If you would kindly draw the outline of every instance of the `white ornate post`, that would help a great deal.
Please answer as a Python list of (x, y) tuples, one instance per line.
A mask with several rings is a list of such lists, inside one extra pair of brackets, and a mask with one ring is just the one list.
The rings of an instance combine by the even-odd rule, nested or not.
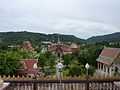
[(86, 74), (88, 77), (88, 73), (89, 67), (90, 67), (88, 63), (86, 63), (85, 67), (87, 71)]
[(58, 90), (62, 90), (62, 82), (61, 84), (62, 77), (61, 73), (64, 66), (63, 65), (61, 62), (58, 62), (56, 66), (56, 72), (58, 81), (59, 79), (60, 85), (60, 86)]
[(87, 71), (86, 72), (87, 77), (86, 78), (87, 81), (86, 86), (86, 90), (89, 90), (89, 79), (88, 81), (89, 77), (88, 75), (89, 75), (88, 71), (90, 66), (88, 65), (90, 64), (86, 63), (85, 67)]
[(57, 79), (60, 80), (61, 80), (61, 74), (63, 66), (63, 65), (60, 61), (58, 64), (57, 62), (56, 69)]

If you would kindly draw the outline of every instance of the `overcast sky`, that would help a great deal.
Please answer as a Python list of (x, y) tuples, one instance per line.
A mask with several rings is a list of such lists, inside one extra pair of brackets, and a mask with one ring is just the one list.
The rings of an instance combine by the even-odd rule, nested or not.
[(7, 31), (28, 31), (44, 33), (57, 33), (72, 34), (77, 36), (81, 38), (87, 38), (93, 36), (107, 34), (115, 32), (120, 32), (120, 0), (0, 0), (0, 32)]

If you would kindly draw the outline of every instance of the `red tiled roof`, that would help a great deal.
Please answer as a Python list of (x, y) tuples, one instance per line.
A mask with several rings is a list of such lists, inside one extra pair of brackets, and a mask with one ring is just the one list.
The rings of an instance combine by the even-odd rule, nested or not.
[(30, 60), (29, 58), (28, 60), (24, 60), (24, 62), (26, 66), (27, 69), (33, 69), (34, 64), (38, 62), (35, 60), (30, 59), (32, 60)]
[(72, 49), (70, 48), (62, 47), (62, 50), (65, 52), (72, 52)]
[(39, 62), (37, 60), (33, 59), (25, 59), (21, 61), (21, 63), (23, 66), (23, 68), (22, 69), (18, 69), (18, 73), (25, 74), (34, 74), (34, 75), (38, 73), (39, 72), (38, 68), (34, 68), (34, 64), (37, 64)]
[(114, 59), (108, 57), (104, 57), (100, 56), (97, 60), (99, 62), (107, 65), (111, 65), (113, 63)]
[(59, 51), (60, 50), (62, 52), (72, 52), (72, 50), (69, 46), (63, 45), (53, 45), (47, 48), (49, 49), (47, 50), (52, 51)]
[(117, 58), (116, 57), (120, 52), (120, 48), (107, 48), (103, 49), (103, 50), (100, 55), (100, 56), (104, 56), (113, 58)]
[(118, 56), (119, 54), (120, 56), (120, 48), (104, 48), (101, 53), (98, 59), (96, 60), (99, 62), (109, 65), (111, 65), (113, 62)]

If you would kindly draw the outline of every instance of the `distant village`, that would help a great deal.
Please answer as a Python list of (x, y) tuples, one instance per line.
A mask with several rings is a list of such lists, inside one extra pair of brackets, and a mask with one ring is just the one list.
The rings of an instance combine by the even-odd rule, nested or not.
[[(42, 46), (41, 53), (50, 52), (51, 52), (61, 59), (62, 56), (66, 54), (70, 54), (78, 52), (80, 48), (80, 46), (74, 43), (72, 43), (68, 45), (69, 44), (64, 44), (60, 42), (56, 43), (49, 42), (45, 41), (43, 41), (42, 44), (41, 48)], [(37, 67), (38, 62), (37, 59), (26, 59), (21, 61), (23, 68), (21, 69), (19, 69), (19, 74), (20, 74), (27, 75), (25, 74), (33, 76), (38, 74), (40, 73), (38, 69), (38, 65)], [(24, 50), (32, 52), (36, 52), (34, 48), (33, 49), (32, 45), (30, 41), (27, 41), (23, 42), (24, 43), (20, 46), (18, 47)]]
[[(116, 48), (104, 47), (96, 60), (97, 67), (95, 73), (93, 74), (97, 75), (106, 76), (104, 77), (118, 75), (120, 74), (120, 48)], [(64, 54), (65, 55), (70, 54), (77, 53), (81, 50), (81, 46), (75, 43), (69, 43), (65, 44), (61, 42), (60, 43), (59, 39), (57, 43), (53, 43), (48, 41), (43, 41), (41, 46), (41, 50), (40, 53), (50, 52), (58, 57), (56, 61), (57, 62), (62, 62), (62, 61), (64, 62), (62, 58)], [(19, 70), (18, 68), (18, 73), (21, 75), (31, 75), (29, 76), (39, 75), (43, 73), (40, 71), (40, 67), (38, 67), (38, 60), (33, 58), (30, 58), (26, 59), (28, 58), (25, 59), (20, 61), (20, 62), (22, 65), (22, 66)], [(32, 45), (30, 41), (24, 41), (22, 45), (17, 46), (17, 47), (30, 52), (36, 52)], [(8, 47), (12, 48), (15, 46), (10, 46)], [(111, 46), (114, 43), (110, 43)]]
[[(115, 44), (116, 43), (111, 43), (107, 46), (100, 44), (90, 44), (92, 45), (86, 44), (78, 44), (70, 42), (65, 43), (61, 42), (58, 38), (58, 42), (43, 41), (41, 42), (41, 46), (36, 48), (30, 41), (25, 41), (21, 44), (17, 45), (9, 45), (7, 50), (1, 50), (0, 55), (0, 61), (1, 65), (0, 72), (0, 84), (4, 86), (4, 85), (6, 81), (8, 82), (6, 86), (8, 89), (13, 87), (18, 89), (16, 90), (38, 90), (42, 88), (44, 89), (42, 90), (47, 90), (51, 88), (50, 90), (56, 90), (55, 87), (60, 89), (63, 88), (67, 87), (67, 89), (65, 90), (72, 90), (71, 88), (73, 87), (73, 90), (79, 89), (76, 90), (82, 89), (83, 90), (88, 90), (88, 88), (92, 88), (89, 90), (108, 90), (106, 89), (111, 90), (114, 86), (115, 90), (119, 90), (119, 82), (115, 82), (114, 80), (109, 78), (119, 77), (120, 75), (120, 48), (114, 46)], [(33, 83), (31, 85), (27, 84), (29, 83)], [(115, 80), (119, 80), (119, 78), (115, 79)], [(11, 87), (12, 84), (17, 84), (12, 86)], [(105, 86), (109, 84), (111, 86)], [(100, 85), (98, 86), (96, 88), (96, 85)], [(103, 88), (104, 89), (99, 89), (99, 88)], [(54, 87), (52, 86), (50, 85), (54, 85)], [(70, 85), (74, 85), (74, 86), (70, 86)], [(112, 80), (110, 81), (107, 80)]]

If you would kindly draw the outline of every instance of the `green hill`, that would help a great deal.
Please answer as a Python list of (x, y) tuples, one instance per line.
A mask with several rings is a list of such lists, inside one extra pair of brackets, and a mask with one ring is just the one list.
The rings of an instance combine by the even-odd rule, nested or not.
[(116, 33), (109, 34), (100, 36), (95, 36), (87, 39), (87, 42), (90, 43), (94, 43), (99, 42), (97, 43), (102, 42), (120, 42), (120, 32), (116, 32)]
[(24, 41), (28, 40), (32, 42), (34, 44), (40, 44), (42, 40), (43, 41), (52, 41), (56, 42), (58, 39), (58, 35), (59, 35), (60, 41), (65, 42), (73, 42), (78, 43), (82, 43), (86, 40), (80, 39), (72, 35), (67, 35), (59, 34), (49, 34), (37, 33), (22, 31), (24, 32), (0, 32), (0, 43), (4, 43), (8, 45), (12, 45), (10, 44), (14, 45), (22, 43)]

